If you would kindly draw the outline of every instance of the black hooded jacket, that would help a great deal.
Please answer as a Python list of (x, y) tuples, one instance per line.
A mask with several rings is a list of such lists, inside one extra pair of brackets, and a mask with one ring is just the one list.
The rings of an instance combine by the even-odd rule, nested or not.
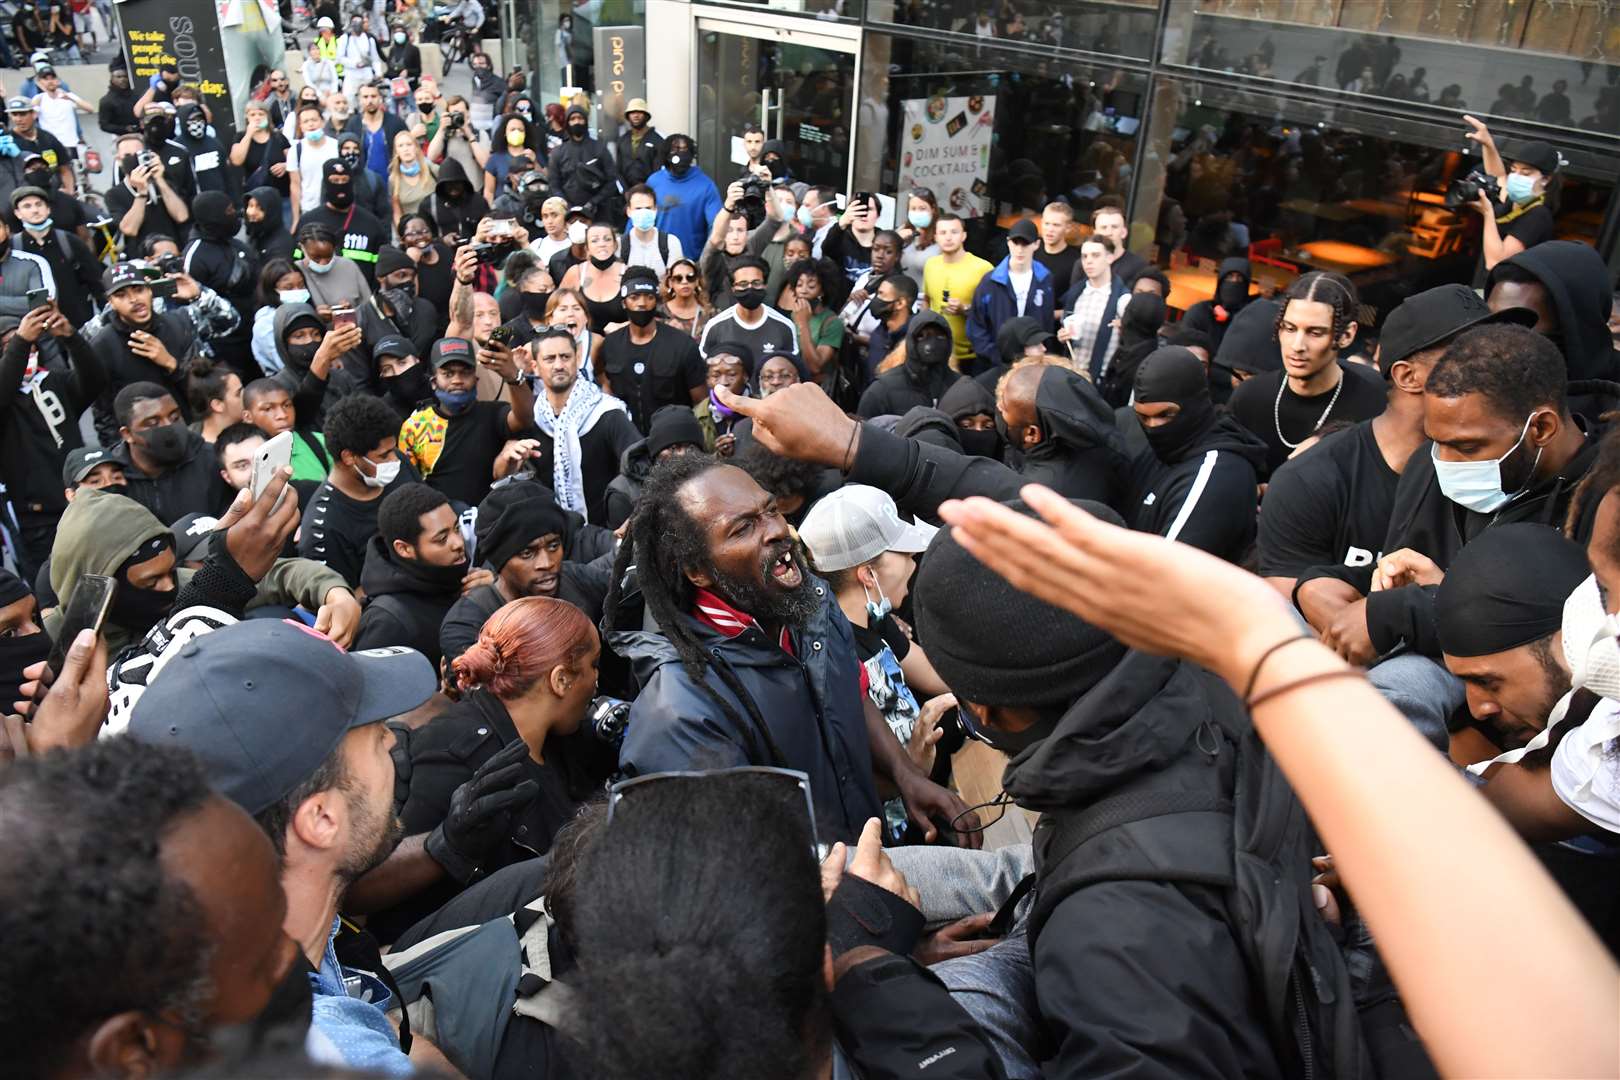
[[(1585, 417), (1620, 408), (1620, 384), (1590, 382), (1571, 384), (1570, 395), (1598, 406), (1591, 412), (1576, 413), (1576, 421), (1587, 434), (1584, 444), (1559, 475), (1541, 482), (1491, 515), (1481, 514), (1461, 507), (1442, 494), (1435, 472), (1431, 443), (1425, 441), (1409, 458), (1396, 487), (1394, 508), (1381, 552), (1410, 548), (1431, 558), (1443, 572), (1467, 541), (1493, 525), (1524, 521), (1564, 528), (1575, 490), (1595, 460), (1608, 426)], [(1299, 586), (1311, 579), (1329, 577), (1352, 584), (1367, 597), (1366, 618), (1371, 643), (1380, 657), (1403, 643), (1412, 651), (1438, 659), (1441, 649), (1433, 608), (1433, 588), (1413, 585), (1371, 592), (1374, 564), (1356, 567), (1334, 565), (1314, 567), (1299, 575)], [(1583, 545), (1590, 541), (1598, 500), (1588, 497), (1570, 531), (1571, 538)]]
[(183, 249), (184, 267), (187, 274), (231, 303), (239, 315), (236, 328), (227, 335), (214, 339), (215, 354), (234, 362), (247, 350), (256, 307), (256, 294), (260, 263), (253, 249), (236, 237), (241, 217), (225, 192), (205, 190), (193, 201), (192, 212), (195, 238)]
[(1110, 408), (1090, 382), (1070, 369), (1053, 365), (1043, 371), (1036, 394), (1036, 416), (1044, 438), (1025, 452), (1022, 472), (1026, 482), (1040, 483), (1071, 499), (1090, 499), (1118, 508), (1129, 463)]
[(390, 646), (406, 646), (421, 652), (437, 668), (441, 657), (440, 630), (446, 614), (461, 596), (461, 575), (396, 557), (381, 533), (370, 537), (360, 581), (367, 598), (352, 647), (353, 651)]
[(1218, 351), (1233, 319), (1249, 302), (1247, 291), (1252, 281), (1252, 269), (1248, 258), (1236, 257), (1222, 260), (1217, 271), (1217, 289), (1222, 278), (1233, 272), (1242, 273), (1244, 281), (1245, 300), (1235, 308), (1223, 308), (1223, 312), (1216, 313), (1217, 300), (1213, 299), (1195, 304), (1187, 310), (1182, 320), (1184, 327), (1208, 334)]
[(1257, 525), (1257, 484), (1266, 446), (1225, 413), (1220, 413), (1189, 448), (1169, 461), (1162, 460), (1151, 450), (1136, 457), (1131, 466), (1131, 527), (1193, 545), (1237, 564), (1255, 540)]
[(641, 438), (625, 449), (621, 457), (620, 472), (607, 484), (605, 496), (606, 516), (603, 522), (608, 529), (616, 529), (630, 517), (653, 463), (646, 438)]
[(249, 243), (259, 256), (261, 266), (276, 258), (291, 259), (295, 244), (293, 238), (283, 223), (282, 213), (283, 201), (281, 194), (274, 187), (257, 187), (248, 191), (247, 195), (253, 199), (264, 212), (263, 220), (256, 223), (244, 220), (244, 225)]
[(1611, 276), (1601, 256), (1590, 245), (1572, 241), (1549, 241), (1521, 252), (1504, 262), (1532, 273), (1548, 291), (1558, 314), (1559, 332), (1553, 339), (1564, 353), (1569, 381), (1620, 378), (1620, 365), (1607, 324), (1612, 301)]
[(1165, 304), (1163, 299), (1151, 293), (1133, 295), (1121, 319), (1120, 341), (1109, 370), (1104, 377), (1102, 393), (1110, 405), (1117, 408), (1129, 403), (1137, 369), (1145, 358), (1160, 346), (1158, 334), (1165, 321)]
[(175, 142), (184, 147), (189, 155), (197, 193), (216, 191), (229, 195), (233, 203), (241, 204), (241, 178), (238, 169), (230, 163), (227, 150), (218, 138), (204, 131), (200, 138), (192, 137), (187, 130), (188, 120), (201, 115), (206, 126), (206, 116), (200, 105), (186, 104), (177, 110), (174, 137)]
[[(171, 309), (153, 315), (148, 324), (141, 328), (132, 327), (116, 315), (109, 317), (90, 343), (100, 359), (107, 377), (106, 385), (94, 407), (95, 426), (102, 446), (114, 446), (121, 438), (113, 404), (117, 391), (135, 382), (153, 382), (170, 391), (188, 422), (188, 386), (195, 341), (194, 324), (184, 312)], [(138, 355), (129, 347), (130, 336), (137, 328), (155, 335), (178, 362), (172, 372)]]
[[(474, 235), (478, 222), (489, 213), (489, 205), (468, 178), (464, 168), (455, 158), (448, 157), (440, 166), (434, 193), (422, 202), (421, 209), (430, 215), (441, 233), (452, 233), (467, 242)], [(446, 195), (447, 189), (456, 184), (461, 184), (467, 193), (460, 201), (453, 201)]]
[[(550, 153), (547, 166), (548, 186), (552, 192), (564, 198), (570, 206), (586, 206), (591, 210), (592, 220), (603, 220), (618, 198), (620, 191), (619, 171), (611, 154), (603, 143), (587, 135), (577, 141), (568, 136)], [(576, 105), (568, 109), (569, 120), (577, 113), (583, 116), (585, 111)]]
[(866, 419), (887, 414), (902, 415), (918, 405), (935, 407), (945, 392), (964, 376), (950, 368), (948, 362), (929, 367), (915, 359), (915, 337), (921, 328), (931, 325), (939, 327), (949, 336), (951, 327), (941, 314), (925, 310), (913, 317), (906, 334), (906, 359), (900, 366), (877, 377), (862, 394), (857, 409), (859, 415)]
[[(1048, 1076), (1280, 1077), (1284, 1074), (1271, 1043), (1260, 988), (1251, 975), (1223, 896), (1234, 878), (1233, 821), (1219, 813), (1175, 813), (1128, 821), (1054, 861), (1061, 828), (1101, 804), (1133, 799), (1145, 805), (1171, 797), (1227, 802), (1234, 796), (1235, 734), (1247, 730), (1249, 720), (1232, 692), (1210, 673), (1182, 661), (1127, 651), (1108, 674), (1067, 708), (1051, 734), (1011, 759), (1002, 782), (1018, 805), (1043, 814), (1033, 840), (1039, 882), (1030, 935), (1040, 1013), (1054, 1045)], [(1164, 875), (1144, 880), (1136, 869), (1146, 862)]]
[(965, 379), (954, 384), (940, 399), (938, 409), (956, 425), (956, 439), (967, 453), (1001, 460), (1005, 445), (999, 433), (994, 427), (984, 430), (970, 430), (960, 426), (963, 420), (971, 417), (988, 416), (993, 421), (997, 414), (993, 393), (976, 379)]

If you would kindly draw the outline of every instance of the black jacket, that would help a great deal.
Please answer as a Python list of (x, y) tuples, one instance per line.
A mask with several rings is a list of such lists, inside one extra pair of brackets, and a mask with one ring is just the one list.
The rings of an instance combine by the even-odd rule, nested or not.
[(352, 648), (356, 651), (387, 646), (406, 646), (421, 652), (437, 669), (441, 656), (439, 633), (445, 615), (460, 596), (460, 577), (450, 581), (446, 575), (435, 575), (432, 568), (397, 558), (379, 533), (369, 540), (359, 583), (367, 596)]
[(935, 407), (946, 391), (964, 376), (944, 364), (931, 368), (913, 360), (915, 335), (923, 327), (933, 325), (943, 328), (948, 334), (951, 328), (943, 316), (930, 310), (915, 315), (907, 328), (905, 341), (906, 359), (900, 366), (878, 376), (862, 393), (856, 411), (864, 420), (884, 415), (903, 415), (918, 406)]
[(390, 79), (402, 76), (407, 78), (411, 87), (415, 88), (422, 72), (422, 65), (420, 49), (417, 45), (407, 42), (403, 44), (391, 44), (386, 59), (385, 77)]
[[(1215, 311), (1216, 301), (1212, 300), (1198, 302), (1188, 309), (1181, 320), (1183, 327), (1189, 330), (1197, 330), (1209, 335), (1214, 346), (1218, 350), (1233, 317), (1237, 314), (1237, 310), (1225, 311), (1223, 316)], [(1216, 285), (1226, 274), (1236, 272), (1243, 274), (1246, 290), (1252, 278), (1251, 264), (1247, 258), (1236, 257), (1223, 260), (1219, 265)]]
[(50, 264), (59, 309), (75, 327), (83, 327), (105, 300), (102, 265), (78, 235), (66, 229), (54, 227), (39, 236), (20, 227), (13, 231), (13, 242), (22, 250), (38, 255)]
[(635, 442), (623, 452), (619, 473), (607, 485), (604, 504), (606, 513), (602, 523), (609, 529), (616, 529), (628, 519), (639, 497), (644, 483), (653, 463), (649, 454), (647, 440), (643, 438)]
[(188, 422), (188, 382), (195, 341), (194, 325), (184, 313), (171, 310), (155, 315), (144, 331), (156, 335), (179, 364), (171, 372), (135, 354), (129, 347), (130, 334), (135, 330), (114, 314), (89, 343), (101, 360), (108, 382), (94, 406), (95, 426), (102, 446), (113, 446), (121, 438), (112, 403), (118, 391), (135, 382), (153, 382), (170, 391)]
[[(1433, 443), (1425, 442), (1410, 456), (1397, 484), (1390, 525), (1381, 550), (1386, 553), (1409, 547), (1429, 557), (1444, 571), (1466, 542), (1493, 525), (1525, 521), (1563, 528), (1577, 486), (1595, 460), (1607, 426), (1576, 415), (1587, 436), (1584, 445), (1559, 476), (1543, 481), (1493, 514), (1480, 514), (1460, 507), (1441, 493), (1432, 458)], [(1433, 608), (1433, 587), (1411, 585), (1372, 593), (1371, 582), (1374, 565), (1355, 567), (1332, 565), (1310, 568), (1298, 578), (1300, 586), (1313, 578), (1329, 577), (1348, 582), (1367, 596), (1366, 620), (1371, 641), (1380, 657), (1402, 644), (1418, 654), (1439, 658), (1441, 651)], [(1596, 401), (1606, 413), (1620, 403), (1620, 385), (1609, 383), (1577, 383), (1570, 386), (1570, 396)], [(1570, 536), (1584, 546), (1591, 536), (1598, 498), (1586, 498)]]
[(78, 419), (101, 392), (106, 378), (101, 362), (89, 345), (76, 333), (67, 339), (41, 339), (64, 343), (71, 363), (60, 370), (53, 363), (41, 367), (36, 378), (25, 385), (23, 377), (30, 349), (28, 342), (14, 334), (0, 358), (0, 388), (11, 388), (0, 395), (0, 474), (12, 505), (19, 515), (59, 515), (67, 506), (60, 474), (67, 452), (84, 445)]
[(1151, 450), (1136, 456), (1130, 471), (1131, 527), (1184, 542), (1236, 563), (1241, 562), (1256, 536), (1258, 471), (1265, 459), (1265, 445), (1225, 413), (1218, 415), (1209, 430), (1186, 451), (1165, 462)]
[[(1067, 709), (1052, 734), (1012, 759), (1002, 781), (1019, 806), (1042, 813), (1033, 841), (1039, 878), (1030, 928), (1039, 1009), (1055, 1052), (1045, 1064), (1047, 1076), (1281, 1077), (1258, 987), (1248, 971), (1237, 928), (1229, 924), (1223, 894), (1234, 878), (1233, 826), (1229, 815), (1184, 812), (1131, 821), (1079, 846), (1053, 865), (1061, 829), (1091, 808), (1118, 799), (1149, 803), (1169, 795), (1228, 802), (1233, 794), (1236, 752), (1229, 733), (1248, 729), (1248, 718), (1233, 694), (1213, 674), (1181, 661), (1127, 651), (1111, 672)], [(1164, 880), (1138, 880), (1133, 869), (1144, 862), (1164, 872)]]
[(243, 220), (249, 243), (258, 254), (260, 267), (274, 258), (286, 258), (290, 260), (295, 246), (293, 238), (284, 225), (282, 217), (283, 197), (275, 187), (264, 186), (251, 189), (247, 192), (265, 212), (264, 220), (257, 224)]
[(1589, 244), (1572, 241), (1551, 241), (1533, 246), (1505, 261), (1532, 273), (1547, 288), (1557, 312), (1560, 331), (1559, 341), (1570, 380), (1620, 379), (1620, 365), (1607, 324), (1612, 299), (1610, 275), (1602, 259)]
[(1070, 499), (1091, 499), (1117, 507), (1124, 489), (1124, 473), (1129, 463), (1115, 424), (1113, 412), (1090, 381), (1068, 369), (1052, 365), (1043, 370), (1036, 394), (1036, 415), (1044, 438), (1025, 452), (1022, 472), (1027, 482), (1042, 483)]
[(139, 96), (132, 87), (121, 90), (111, 89), (101, 98), (98, 107), (98, 125), (103, 132), (114, 136), (141, 131), (140, 121), (135, 117), (133, 109)]
[(562, 196), (570, 206), (586, 206), (591, 210), (592, 220), (604, 220), (620, 195), (619, 173), (612, 156), (601, 142), (588, 136), (578, 142), (568, 137), (550, 154), (547, 168), (549, 189), (554, 193)]
[[(477, 587), (459, 598), (445, 615), (440, 628), (440, 643), (443, 657), (454, 660), (473, 645), (485, 623), (507, 602), (494, 584)], [(579, 608), (595, 623), (600, 621), (612, 574), (612, 555), (590, 563), (562, 562), (556, 597)]]
[[(447, 157), (440, 165), (434, 193), (422, 202), (421, 209), (431, 215), (437, 229), (442, 233), (453, 233), (467, 243), (475, 233), (478, 222), (489, 213), (489, 207), (478, 188), (469, 180), (463, 165), (453, 157)], [(467, 191), (466, 197), (457, 203), (449, 202), (444, 194), (448, 186), (457, 183), (463, 185)]]
[(617, 168), (626, 189), (639, 184), (645, 184), (648, 178), (662, 167), (664, 137), (649, 124), (639, 144), (633, 147), (630, 129), (626, 126), (619, 136), (614, 148)]
[(158, 476), (148, 476), (133, 463), (127, 443), (119, 442), (109, 456), (123, 466), (130, 497), (148, 508), (159, 519), (169, 526), (189, 513), (218, 514), (226, 504), (227, 489), (221, 476), (213, 446), (196, 433), (186, 430), (186, 456), (176, 465)]

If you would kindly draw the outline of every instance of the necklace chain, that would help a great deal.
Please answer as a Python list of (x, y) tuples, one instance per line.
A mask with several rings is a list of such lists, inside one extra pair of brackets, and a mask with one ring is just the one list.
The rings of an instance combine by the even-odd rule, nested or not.
[(1289, 450), (1295, 449), (1322, 428), (1334, 408), (1346, 381), (1346, 377), (1343, 370), (1327, 405), (1307, 434), (1297, 442), (1290, 442), (1283, 433), (1280, 420), (1280, 405), (1284, 395), (1288, 389), (1288, 379), (1286, 375), (1281, 379), (1278, 393), (1274, 401), (1274, 426), (1280, 442)]

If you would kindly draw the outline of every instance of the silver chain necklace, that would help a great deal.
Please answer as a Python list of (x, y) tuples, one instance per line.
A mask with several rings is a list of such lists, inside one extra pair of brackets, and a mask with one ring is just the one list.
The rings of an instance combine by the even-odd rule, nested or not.
[(1274, 401), (1274, 426), (1279, 439), (1286, 449), (1292, 450), (1317, 433), (1326, 422), (1334, 407), (1341, 393), (1346, 380), (1345, 373), (1341, 370), (1339, 380), (1325, 409), (1307, 434), (1298, 442), (1290, 442), (1283, 433), (1280, 421), (1280, 405), (1284, 395), (1288, 389), (1288, 379), (1285, 373), (1279, 385), (1279, 390)]

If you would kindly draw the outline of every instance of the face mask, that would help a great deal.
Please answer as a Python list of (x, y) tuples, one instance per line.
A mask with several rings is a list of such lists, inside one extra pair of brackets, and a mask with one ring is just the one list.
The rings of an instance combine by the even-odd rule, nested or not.
[(422, 364), (419, 363), (395, 375), (382, 377), (378, 380), (385, 392), (396, 400), (406, 402), (412, 406), (432, 395), (433, 391)]
[(931, 334), (924, 337), (917, 337), (913, 342), (917, 359), (920, 364), (931, 367), (945, 363), (950, 357), (952, 349), (952, 341), (948, 338)]
[(301, 371), (309, 368), (320, 346), (318, 342), (299, 345), (285, 345), (287, 360), (289, 366)]
[(651, 324), (656, 317), (656, 310), (648, 309), (646, 310), (628, 310), (626, 314), (629, 322), (639, 328), (643, 328)]
[(581, 140), (585, 137), (586, 125), (582, 124), (568, 124), (568, 131), (570, 138), (577, 140)]
[(907, 216), (908, 223), (915, 229), (924, 229), (932, 224), (932, 213), (927, 210), (909, 210)]
[(110, 606), (108, 618), (113, 622), (127, 629), (143, 633), (166, 616), (172, 608), (177, 592), (133, 587), (121, 579), (113, 601)]
[(1001, 751), (1010, 758), (1014, 758), (1049, 735), (1055, 726), (1055, 721), (1041, 720), (1021, 732), (1013, 733), (981, 727), (969, 708), (960, 708), (959, 715), (964, 727), (970, 736)]
[(391, 287), (385, 291), (402, 294), (403, 298), (412, 299), (417, 295), (417, 284), (413, 281), (407, 281)]
[(799, 224), (807, 229), (813, 227), (813, 223), (814, 217), (812, 208), (801, 206), (796, 212), (796, 218)]
[(1219, 305), (1229, 311), (1233, 311), (1241, 306), (1246, 302), (1248, 295), (1248, 285), (1241, 281), (1223, 281), (1217, 286), (1216, 295), (1216, 300)]
[(547, 292), (534, 293), (526, 292), (520, 294), (522, 310), (531, 320), (544, 318), (551, 294)]
[(1171, 421), (1151, 427), (1142, 426), (1143, 434), (1154, 453), (1162, 462), (1173, 463), (1182, 460), (1206, 433), (1214, 421), (1214, 406), (1206, 396), (1183, 403), (1180, 412)]
[(509, 147), (522, 147), (525, 142), (525, 134), (521, 131), (514, 133), (508, 133), (506, 140)]
[(174, 129), (174, 122), (172, 118), (161, 114), (143, 126), (149, 146), (160, 144), (172, 136)]
[(396, 32), (393, 36), (393, 42), (397, 45), (404, 45), (407, 40), (406, 34), (402, 32)]
[(305, 269), (318, 275), (324, 275), (330, 273), (337, 260), (334, 258), (325, 263), (317, 263), (308, 259), (305, 260)]
[(768, 171), (773, 179), (779, 179), (786, 175), (786, 171), (780, 158), (772, 156), (763, 158), (761, 163)]
[(313, 131), (306, 133), (304, 137), (307, 143), (314, 145), (319, 145), (324, 141), (325, 137), (324, 129), (318, 128)]
[(886, 320), (894, 309), (894, 302), (874, 298), (868, 305), (868, 311), (873, 317), (881, 321)]
[(605, 258), (601, 258), (594, 256), (590, 256), (589, 260), (592, 266), (599, 270), (606, 270), (613, 265), (616, 260), (616, 256), (609, 256)]
[(630, 212), (629, 217), (634, 228), (644, 232), (653, 229), (656, 221), (657, 210), (648, 208), (641, 208)]
[(147, 429), (137, 436), (137, 442), (152, 460), (163, 467), (179, 463), (186, 455), (187, 446), (186, 441), (187, 430), (181, 423), (173, 423)]
[(421, 102), (419, 101), (417, 106), (419, 111), (424, 114), (430, 114), (434, 112), (436, 102), (431, 101)]
[(746, 310), (751, 311), (757, 310), (763, 303), (765, 298), (765, 289), (758, 287), (752, 287), (735, 290), (734, 296), (738, 305)]
[(396, 480), (400, 472), (401, 462), (396, 458), (383, 463), (371, 462), (375, 471), (375, 475), (367, 475), (357, 467), (356, 472), (366, 487), (374, 489), (383, 489)]
[(1443, 494), (1452, 501), (1468, 509), (1485, 514), (1492, 513), (1517, 497), (1527, 488), (1541, 455), (1541, 448), (1537, 449), (1536, 456), (1522, 482), (1510, 493), (1505, 490), (1501, 465), (1522, 447), (1529, 425), (1535, 414), (1531, 414), (1514, 446), (1497, 460), (1457, 462), (1442, 461), (1431, 448), (1436, 477)]
[(20, 685), (23, 680), (22, 673), (25, 668), (48, 658), (52, 642), (48, 634), (40, 632), (33, 634), (0, 639), (0, 709), (10, 713), (15, 702), (21, 698)]
[(200, 140), (206, 135), (206, 121), (188, 121), (186, 125), (186, 132), (189, 137), (194, 140)]
[(52, 217), (48, 217), (42, 221), (37, 223), (24, 222), (24, 227), (31, 232), (42, 233), (50, 230), (53, 223)]
[(995, 457), (999, 448), (1000, 437), (996, 431), (959, 428), (957, 434), (965, 452), (970, 455), (991, 458)]
[(340, 154), (340, 159), (353, 170), (357, 170), (361, 167), (362, 157), (358, 149)]
[(324, 192), (324, 200), (333, 208), (339, 210), (345, 210), (353, 205), (353, 193), (351, 185), (338, 185), (326, 184)]
[(434, 393), (441, 409), (446, 415), (453, 416), (468, 412), (476, 402), (476, 389), (461, 391), (449, 391), (435, 387)]
[(1506, 178), (1505, 191), (1508, 199), (1516, 204), (1520, 204), (1530, 201), (1535, 195), (1534, 187), (1535, 182), (1532, 178), (1519, 174), (1511, 174)]
[(416, 176), (420, 174), (421, 170), (421, 163), (417, 161), (407, 162), (401, 161), (399, 165), (402, 175), (411, 176)]
[(670, 154), (668, 160), (668, 171), (676, 177), (684, 177), (691, 168), (691, 161), (689, 157), (683, 154)]
[(567, 236), (571, 244), (576, 245), (583, 245), (586, 239), (588, 227), (584, 223), (576, 222), (569, 225), (567, 229)]
[(863, 582), (863, 593), (866, 597), (866, 610), (870, 618), (875, 621), (882, 619), (892, 611), (892, 605), (879, 583), (877, 586), (878, 600), (874, 601)]
[(278, 290), (278, 299), (283, 304), (291, 304), (308, 303), (310, 296), (308, 289), (292, 289), (290, 290)]
[(24, 172), (24, 184), (48, 189), (51, 177), (50, 171), (37, 169)]

